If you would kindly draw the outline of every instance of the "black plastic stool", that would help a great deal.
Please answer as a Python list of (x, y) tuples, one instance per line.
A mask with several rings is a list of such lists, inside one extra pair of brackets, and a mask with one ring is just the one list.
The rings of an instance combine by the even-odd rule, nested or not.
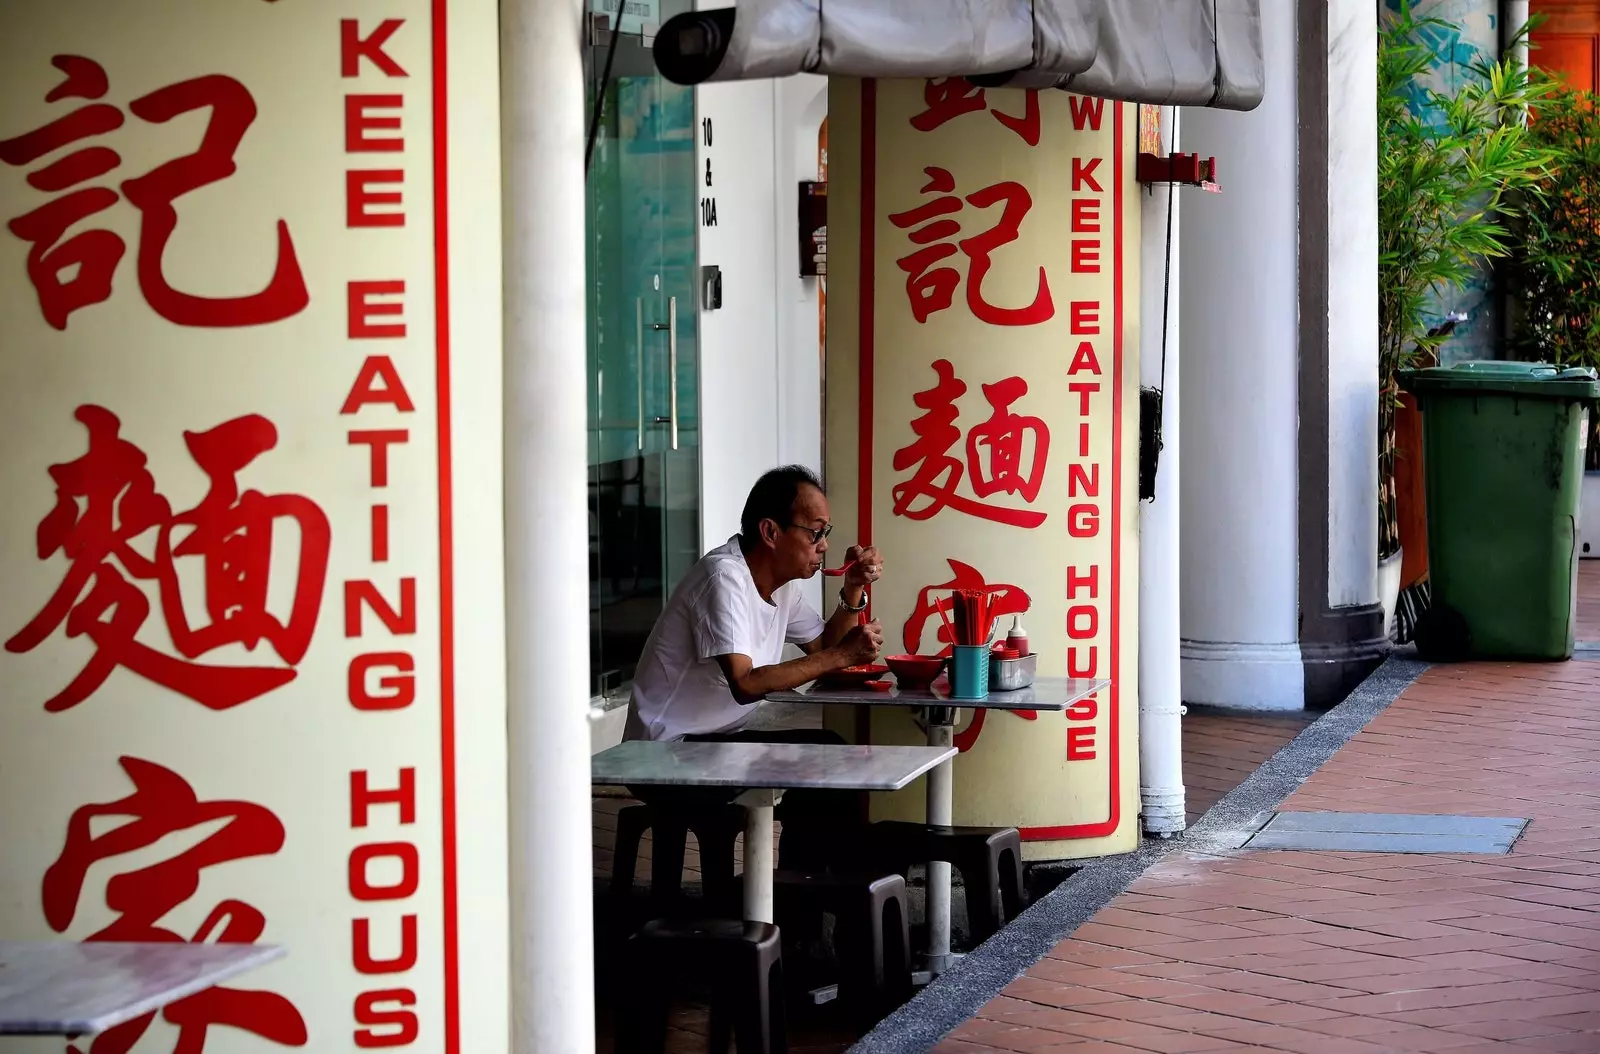
[(673, 982), (691, 971), (709, 976), (713, 986), (709, 1052), (725, 1054), (730, 1038), (736, 1040), (738, 1054), (783, 1054), (787, 1052), (780, 933), (772, 924), (726, 920), (652, 920), (626, 943), (623, 989), (617, 998), (618, 1032), (617, 1054), (659, 1054), (665, 1047)]
[(659, 908), (670, 907), (681, 896), (682, 876), (688, 831), (693, 831), (698, 841), (705, 894), (709, 901), (725, 901), (736, 895), (735, 844), (745, 827), (745, 809), (733, 804), (709, 808), (678, 808), (641, 804), (622, 808), (617, 815), (617, 833), (614, 847), (611, 895), (620, 904), (631, 895), (640, 844), (646, 829), (653, 833), (651, 900)]
[(904, 873), (911, 864), (932, 860), (948, 862), (962, 875), (971, 937), (976, 945), (998, 931), (1005, 921), (1021, 913), (1026, 897), (1022, 871), (1021, 838), (1016, 828), (960, 827), (928, 825), (903, 821), (881, 821), (870, 826), (858, 844), (863, 855), (877, 866)]
[(911, 955), (907, 890), (904, 878), (898, 874), (857, 874), (812, 873), (780, 870), (774, 873), (775, 906), (780, 919), (790, 915), (832, 913), (836, 918), (835, 941), (842, 970), (841, 993), (874, 1008), (902, 1000), (911, 987)]

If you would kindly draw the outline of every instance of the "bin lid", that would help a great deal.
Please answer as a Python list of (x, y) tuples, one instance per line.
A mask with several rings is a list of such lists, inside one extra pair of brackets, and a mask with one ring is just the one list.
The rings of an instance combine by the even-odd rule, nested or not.
[(1401, 388), (1413, 392), (1498, 392), (1556, 399), (1600, 400), (1600, 378), (1595, 369), (1586, 367), (1562, 367), (1554, 364), (1495, 360), (1465, 361), (1448, 367), (1432, 367), (1399, 371), (1397, 378)]

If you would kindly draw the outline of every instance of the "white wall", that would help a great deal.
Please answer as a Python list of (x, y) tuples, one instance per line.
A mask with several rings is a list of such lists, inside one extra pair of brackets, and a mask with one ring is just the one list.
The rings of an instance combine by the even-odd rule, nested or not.
[(1333, 607), (1364, 605), (1378, 601), (1376, 578), (1378, 538), (1378, 307), (1377, 262), (1378, 252), (1376, 86), (1377, 12), (1371, 0), (1332, 0), (1329, 7), (1329, 311), (1327, 321), (1329, 360), (1329, 537), (1328, 604)]
[(1302, 708), (1304, 680), (1298, 645), (1298, 424), (1297, 121), (1295, 4), (1274, 0), (1262, 10), (1267, 83), (1265, 101), (1252, 113), (1186, 108), (1182, 116), (1185, 147), (1219, 159), (1222, 194), (1193, 194), (1183, 210), (1181, 321), (1186, 368), (1184, 374), (1181, 568), (1184, 699), (1242, 708)]
[[(750, 485), (763, 472), (779, 463), (778, 329), (774, 301), (777, 273), (775, 167), (775, 81), (711, 83), (697, 89), (698, 117), (713, 121), (713, 145), (707, 149), (703, 135), (697, 136), (697, 171), (700, 175), (700, 195), (716, 197), (718, 226), (700, 226), (698, 264), (721, 266), (724, 305), (717, 311), (699, 311), (702, 548), (715, 548), (738, 530), (739, 515)], [(704, 186), (707, 160), (711, 161), (712, 187)]]
[[(797, 242), (798, 180), (816, 178), (816, 134), (826, 111), (826, 78), (802, 75), (788, 79), (708, 84), (696, 90), (699, 117), (713, 120), (712, 146), (707, 148), (701, 135), (696, 154), (702, 194), (715, 194), (718, 226), (700, 228), (699, 264), (722, 267), (723, 308), (700, 313), (701, 392), (702, 540), (709, 549), (737, 531), (739, 514), (751, 483), (765, 470), (794, 461), (821, 471), (821, 363), (817, 325), (817, 280), (798, 276)], [(712, 163), (712, 187), (703, 186), (706, 159)], [(813, 602), (820, 605), (821, 583), (813, 583)]]

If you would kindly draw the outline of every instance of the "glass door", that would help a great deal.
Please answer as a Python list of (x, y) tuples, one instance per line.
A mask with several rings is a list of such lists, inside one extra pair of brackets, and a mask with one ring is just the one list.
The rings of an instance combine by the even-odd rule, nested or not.
[[(693, 89), (673, 85), (657, 75), (644, 37), (656, 27), (643, 18), (666, 19), (689, 3), (629, 4), (629, 13), (643, 5), (645, 12), (624, 17), (608, 79), (604, 79), (611, 34), (596, 33), (589, 47), (589, 106), (604, 97), (602, 120), (588, 175), (587, 228), (589, 421), (590, 609), (592, 690), (599, 696), (620, 695), (632, 678), (638, 656), (672, 589), (700, 553), (696, 240), (695, 118)], [(615, 11), (615, 0), (591, 0), (591, 9)]]

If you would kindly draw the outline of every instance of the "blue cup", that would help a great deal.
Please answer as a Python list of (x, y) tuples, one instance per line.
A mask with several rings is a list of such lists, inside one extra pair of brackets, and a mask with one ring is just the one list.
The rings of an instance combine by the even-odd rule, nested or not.
[(949, 679), (952, 698), (960, 700), (981, 700), (988, 696), (990, 650), (987, 645), (974, 646), (954, 646)]

